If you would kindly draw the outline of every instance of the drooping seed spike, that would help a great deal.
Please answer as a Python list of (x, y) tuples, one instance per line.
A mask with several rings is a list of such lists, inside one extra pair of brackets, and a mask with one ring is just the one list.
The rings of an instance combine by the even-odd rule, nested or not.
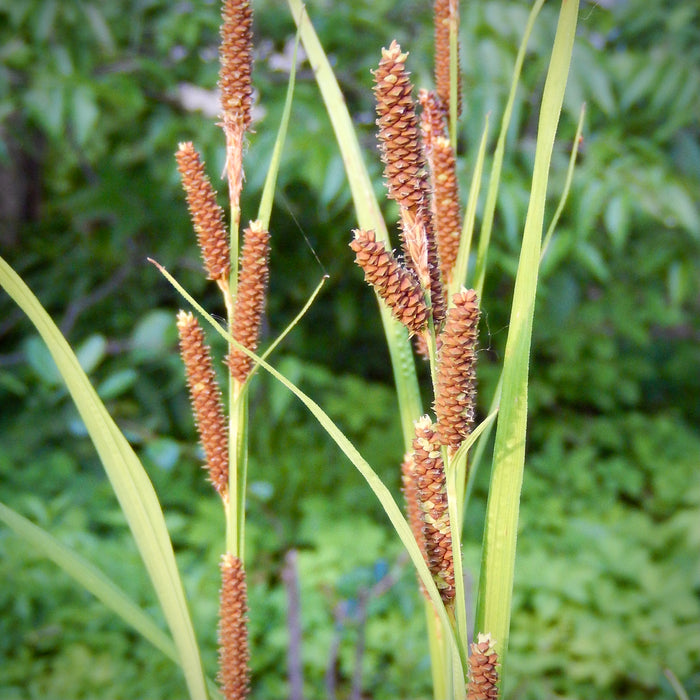
[(228, 488), (228, 434), (223, 407), (221, 391), (217, 382), (209, 349), (205, 342), (203, 331), (193, 314), (180, 311), (177, 318), (177, 325), (180, 341), (180, 351), (185, 366), (192, 408), (201, 443), (205, 452), (206, 464), (210, 480), (221, 497), (226, 499)]
[(435, 429), (428, 416), (423, 416), (415, 422), (415, 436), (413, 442), (413, 456), (415, 480), (421, 512), (428, 564), (444, 604), (453, 603), (455, 594), (455, 586), (453, 552), (443, 458)]
[(247, 628), (247, 590), (245, 572), (241, 560), (227, 552), (222, 558), (220, 567), (222, 579), (220, 595), (219, 644), (219, 668), (218, 681), (225, 700), (245, 700), (249, 693), (250, 674), (249, 663), (250, 659)]
[(251, 81), (252, 65), (252, 9), (249, 0), (223, 0), (222, 11), (222, 23), (220, 28), (221, 40), (219, 52), (220, 67), (219, 84), (224, 122), (228, 121), (242, 132), (248, 129), (251, 123), (252, 85)]
[[(423, 529), (423, 523), (421, 515), (421, 509), (416, 481), (414, 458), (413, 453), (409, 452), (405, 454), (401, 465), (402, 479), (402, 488), (404, 495), (408, 520), (415, 539), (423, 556), (424, 560), (428, 563), (428, 557), (426, 547), (426, 541)], [(423, 582), (419, 579), (419, 587), (423, 595), (428, 598)]]
[(444, 109), (437, 93), (420, 90), (419, 100), (422, 107), (421, 126), (423, 142), (429, 165), (433, 194), (432, 200), (438, 253), (441, 275), (445, 286), (450, 283), (454, 266), (458, 255), (461, 232), (461, 221), (455, 152), (447, 136)]
[[(434, 33), (435, 55), (435, 75), (436, 91), (445, 106), (446, 112), (449, 113), (450, 95), (450, 26), (455, 23), (457, 32), (459, 27), (459, 12), (457, 0), (434, 0)], [(462, 107), (461, 82), (458, 74), (457, 87), (457, 115), (461, 114)], [(458, 71), (459, 69), (459, 49), (458, 51)]]
[[(257, 350), (263, 313), (265, 308), (267, 286), (269, 274), (269, 249), (270, 233), (263, 228), (261, 221), (253, 221), (244, 231), (244, 239), (240, 262), (237, 291), (234, 306), (232, 333), (233, 338), (247, 349), (253, 352)], [(239, 382), (244, 382), (252, 368), (253, 360), (238, 348), (232, 347), (226, 360), (232, 377)]]
[(498, 682), (499, 678), (498, 665), (498, 655), (495, 651), (494, 644), (490, 634), (478, 633), (477, 642), (471, 644), (470, 649), (467, 694), (467, 700), (495, 700), (498, 696)]
[(191, 142), (179, 143), (176, 159), (193, 224), (208, 278), (214, 280), (227, 279), (230, 271), (230, 256), (229, 239), (225, 229), (223, 211), (216, 201), (216, 194), (205, 172), (204, 165), (198, 153)]
[(388, 49), (383, 49), (378, 69), (374, 72), (378, 135), (389, 196), (399, 204), (401, 217), (402, 243), (407, 262), (423, 286), (430, 291), (431, 304), (435, 325), (439, 327), (444, 318), (445, 306), (432, 218), (431, 195), (426, 163), (420, 138), (420, 130), (412, 94), (413, 88), (405, 63), (408, 54), (402, 53), (398, 43), (394, 40)]
[(441, 343), (438, 358), (435, 409), (440, 443), (447, 446), (453, 454), (469, 434), (474, 420), (476, 384), (475, 371), (479, 313), (479, 303), (475, 290), (463, 290), (454, 296), (452, 305), (448, 311), (445, 326), (440, 336)]
[(356, 263), (364, 270), (365, 279), (388, 306), (395, 318), (405, 325), (411, 334), (421, 333), (427, 327), (429, 314), (420, 284), (410, 271), (400, 265), (392, 253), (388, 251), (383, 243), (376, 241), (375, 232), (359, 229), (354, 231), (354, 238), (350, 245), (356, 256)]

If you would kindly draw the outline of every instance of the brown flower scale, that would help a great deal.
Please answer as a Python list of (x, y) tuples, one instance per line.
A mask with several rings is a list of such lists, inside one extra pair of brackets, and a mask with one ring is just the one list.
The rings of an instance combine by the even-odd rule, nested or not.
[(413, 456), (415, 481), (420, 505), (428, 564), (443, 601), (447, 604), (453, 602), (455, 593), (454, 564), (443, 459), (435, 430), (428, 416), (423, 416), (415, 422), (415, 437), (413, 441)]
[[(265, 306), (267, 285), (269, 273), (269, 244), (270, 236), (259, 221), (253, 221), (244, 231), (244, 239), (241, 256), (237, 290), (234, 305), (232, 332), (233, 339), (254, 353), (257, 349), (262, 318)], [(233, 347), (226, 360), (232, 377), (239, 382), (244, 382), (252, 368), (253, 360), (241, 350)]]
[(250, 127), (251, 119), (252, 87), (251, 79), (252, 67), (252, 9), (249, 0), (224, 0), (222, 9), (221, 40), (219, 52), (220, 65), (219, 84), (224, 121), (233, 124), (241, 133)]
[(478, 633), (477, 642), (470, 644), (470, 650), (467, 693), (467, 700), (490, 700), (498, 698), (498, 683), (499, 677), (497, 668), (498, 662), (498, 656), (494, 649), (494, 643), (489, 634)]
[[(409, 452), (405, 454), (404, 459), (401, 465), (402, 479), (402, 488), (405, 500), (408, 519), (409, 524), (423, 557), (427, 564), (428, 560), (425, 537), (423, 531), (423, 525), (416, 481), (413, 454)], [(422, 594), (427, 598), (428, 597), (423, 582), (419, 579), (419, 586)]]
[(225, 499), (228, 488), (228, 448), (227, 429), (221, 394), (214, 371), (210, 351), (204, 341), (204, 333), (193, 314), (182, 311), (177, 316), (177, 325), (180, 341), (180, 351), (185, 366), (193, 412), (201, 443), (205, 453), (209, 478), (219, 494)]
[(250, 675), (249, 664), (250, 658), (247, 629), (247, 593), (245, 573), (242, 562), (230, 553), (226, 553), (221, 560), (222, 587), (220, 593), (219, 650), (219, 668), (218, 681), (225, 700), (243, 700), (248, 696)]
[(225, 228), (223, 211), (216, 201), (216, 194), (205, 172), (203, 162), (191, 142), (180, 143), (176, 156), (177, 165), (185, 192), (191, 217), (209, 280), (227, 279), (230, 271), (230, 257), (229, 238)]
[(356, 256), (356, 263), (364, 270), (365, 279), (375, 290), (391, 310), (395, 318), (405, 325), (411, 334), (419, 333), (426, 329), (428, 322), (428, 311), (421, 288), (413, 273), (401, 266), (392, 253), (388, 251), (383, 243), (376, 241), (375, 231), (358, 229), (354, 231), (354, 238), (350, 245)]
[[(422, 237), (427, 248), (427, 261), (432, 311), (436, 326), (440, 325), (444, 319), (445, 307), (439, 269), (437, 248), (433, 228), (430, 193), (425, 157), (420, 140), (420, 130), (412, 94), (413, 88), (405, 63), (408, 53), (402, 53), (397, 41), (393, 41), (389, 49), (383, 49), (378, 69), (374, 72), (378, 133), (389, 197), (397, 201), (400, 206), (404, 253), (420, 280), (422, 276), (422, 260), (415, 260), (415, 249), (423, 249)], [(417, 244), (411, 240), (417, 236), (422, 240)]]
[(419, 91), (419, 101), (422, 107), (421, 124), (424, 145), (430, 169), (433, 194), (432, 200), (438, 253), (442, 278), (445, 284), (449, 284), (458, 253), (461, 234), (461, 222), (458, 183), (456, 173), (456, 160), (454, 150), (447, 136), (442, 102), (435, 92), (423, 90)]
[[(446, 112), (449, 113), (450, 88), (450, 26), (453, 16), (458, 25), (459, 21), (457, 0), (434, 0), (434, 34), (435, 56), (435, 75), (436, 91), (445, 107)], [(457, 108), (458, 116), (461, 115), (462, 107), (461, 82), (458, 75)], [(458, 67), (459, 65), (459, 50), (458, 52)]]
[(453, 306), (449, 308), (444, 329), (440, 336), (441, 343), (438, 355), (435, 409), (437, 419), (437, 428), (441, 444), (448, 446), (451, 452), (455, 451), (470, 432), (474, 417), (474, 405), (476, 385), (475, 374), (477, 331), (479, 316), (478, 296), (474, 290), (463, 290), (453, 296)]

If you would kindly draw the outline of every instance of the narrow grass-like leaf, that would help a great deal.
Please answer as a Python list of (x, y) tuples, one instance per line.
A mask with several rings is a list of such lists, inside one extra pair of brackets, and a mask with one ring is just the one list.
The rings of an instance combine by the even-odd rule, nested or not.
[(467, 201), (467, 205), (460, 238), (460, 243), (454, 272), (448, 292), (448, 300), (452, 298), (466, 282), (472, 240), (477, 207), (482, 178), (485, 153), (489, 130), (489, 119), (487, 115), (482, 133)]
[[(221, 337), (250, 357), (295, 395), (308, 409), (361, 474), (377, 497), (409, 554), (428, 593), (438, 616), (448, 632), (452, 629), (440, 596), (410, 527), (388, 489), (370, 466), (344, 434), (318, 404), (259, 356), (237, 342), (211, 315), (206, 312), (162, 266), (158, 265), (161, 272), (173, 285), (193, 306)], [(452, 633), (449, 638), (451, 655), (460, 668), (464, 669), (455, 637)]]
[(523, 476), (527, 419), (528, 369), (547, 186), (551, 156), (565, 90), (573, 46), (578, 9), (578, 0), (563, 0), (542, 99), (530, 199), (526, 219), (504, 358), (502, 394), (494, 448), (494, 460), (488, 500), (480, 583), (477, 631), (491, 634), (495, 642), (501, 664), (501, 679), (505, 675), (511, 607), (520, 494)]
[[(374, 230), (378, 241), (389, 242), (388, 232), (367, 171), (357, 137), (345, 101), (330, 64), (310, 21), (301, 0), (287, 0), (297, 26), (334, 130), (346, 171), (360, 228)], [(392, 364), (398, 398), (405, 449), (410, 449), (413, 433), (413, 421), (423, 414), (413, 354), (406, 330), (402, 324), (395, 320), (386, 305), (377, 298)]]
[[(179, 665), (179, 657), (173, 641), (144, 610), (139, 607), (121, 588), (90, 562), (69, 548), (44, 529), (36, 525), (0, 501), (0, 520), (36, 550), (53, 562), (86, 590), (93, 595), (166, 656)], [(213, 681), (206, 679), (211, 698), (219, 697), (218, 689)]]
[(133, 535), (157, 595), (175, 643), (191, 697), (199, 700), (207, 697), (199, 653), (172, 547), (158, 499), (145, 471), (133, 450), (106, 410), (79, 364), (70, 346), (29, 288), (4, 260), (0, 257), (0, 283), (29, 318), (46, 343), (62, 375), (99, 455)]
[(504, 155), (506, 138), (512, 114), (513, 106), (528, 43), (536, 18), (544, 4), (544, 0), (537, 0), (531, 9), (516, 59), (509, 95), (502, 118), (500, 131), (494, 155), (482, 222), (478, 247), (473, 286), (481, 299), (485, 278), (488, 252), (490, 241)]
[(265, 230), (269, 230), (270, 220), (276, 184), (281, 160), (281, 156), (288, 129), (293, 99), (297, 65), (297, 56), (300, 36), (297, 32), (292, 58), (292, 61), (284, 107), (274, 146), (270, 164), (268, 168), (257, 217), (262, 223)]
[(584, 103), (581, 108), (579, 119), (567, 170), (567, 174), (564, 187), (557, 207), (553, 216), (542, 244), (541, 259), (543, 258), (549, 245), (567, 200), (571, 185), (577, 157), (582, 136), (586, 105)]
[(125, 622), (130, 625), (155, 647), (179, 665), (179, 658), (173, 640), (158, 627), (157, 623), (147, 614), (118, 586), (99, 569), (59, 541), (44, 529), (36, 525), (0, 501), (0, 519), (18, 535), (44, 556), (52, 561), (66, 573), (118, 615)]

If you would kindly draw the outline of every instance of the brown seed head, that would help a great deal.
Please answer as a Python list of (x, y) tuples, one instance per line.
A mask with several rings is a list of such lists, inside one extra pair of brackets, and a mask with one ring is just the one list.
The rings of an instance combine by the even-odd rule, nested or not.
[(433, 202), (434, 206), (436, 227), (436, 237), (442, 277), (449, 284), (458, 254), (461, 235), (461, 219), (455, 154), (449, 139), (442, 137), (436, 139), (431, 158), (431, 170), (433, 174), (434, 192)]
[(454, 600), (455, 588), (453, 553), (443, 459), (435, 430), (428, 416), (423, 416), (415, 422), (415, 437), (413, 441), (413, 456), (415, 480), (421, 512), (428, 564), (443, 601), (447, 604)]
[(411, 334), (422, 332), (428, 325), (428, 311), (420, 285), (412, 273), (400, 265), (392, 253), (388, 251), (383, 243), (377, 242), (374, 231), (354, 230), (354, 238), (350, 245), (356, 256), (356, 262), (364, 271), (365, 279), (375, 290), (391, 310), (394, 316), (405, 325)]
[(440, 336), (441, 344), (438, 357), (435, 410), (437, 418), (438, 432), (441, 444), (447, 445), (453, 453), (470, 432), (474, 418), (476, 349), (479, 308), (477, 295), (474, 290), (463, 290), (454, 296), (453, 305), (448, 311), (445, 327)]
[(206, 458), (209, 478), (219, 494), (225, 499), (228, 488), (228, 447), (227, 430), (221, 394), (214, 371), (210, 351), (204, 340), (204, 333), (193, 314), (182, 311), (177, 316), (177, 325), (180, 341), (180, 351), (185, 366), (190, 395), (195, 421)]
[(227, 279), (230, 271), (230, 252), (228, 238), (224, 225), (223, 209), (217, 204), (215, 191), (205, 173), (204, 166), (198, 153), (191, 142), (180, 143), (176, 156), (177, 163), (186, 195), (188, 206), (208, 277), (213, 280)]
[(247, 594), (245, 573), (241, 560), (226, 552), (221, 561), (222, 585), (220, 595), (219, 648), (219, 669), (218, 680), (225, 700), (243, 700), (248, 697), (250, 676), (249, 663), (250, 659), (247, 630)]
[(458, 183), (456, 172), (456, 160), (454, 150), (447, 136), (443, 105), (436, 93), (420, 90), (419, 99), (422, 107), (421, 120), (421, 128), (430, 171), (433, 195), (432, 201), (439, 261), (442, 278), (445, 283), (449, 284), (458, 253), (461, 234), (461, 222)]
[(425, 159), (420, 138), (420, 131), (412, 93), (413, 88), (405, 63), (408, 54), (402, 52), (397, 42), (393, 41), (389, 49), (383, 49), (378, 69), (374, 73), (380, 148), (385, 167), (384, 171), (390, 198), (395, 199), (400, 206), (403, 246), (407, 260), (424, 286), (430, 288), (432, 311), (436, 325), (439, 326), (444, 318), (445, 309), (444, 298), (440, 277), (438, 255), (433, 228), (430, 191)]
[(221, 42), (219, 51), (220, 65), (219, 84), (224, 120), (230, 120), (242, 133), (250, 126), (251, 118), (252, 86), (251, 82), (252, 62), (252, 9), (248, 0), (224, 0), (222, 8)]
[[(270, 236), (259, 221), (254, 221), (245, 229), (233, 318), (232, 333), (233, 338), (254, 353), (257, 349), (262, 318), (265, 306), (267, 285), (269, 273), (269, 244)], [(234, 346), (227, 357), (227, 361), (232, 377), (239, 382), (244, 382), (253, 366), (253, 359)]]
[[(423, 531), (423, 524), (417, 486), (416, 481), (413, 454), (409, 452), (405, 454), (404, 459), (401, 466), (403, 491), (406, 505), (406, 509), (409, 523), (414, 536), (425, 561), (428, 563), (428, 557), (426, 547), (426, 540)], [(419, 578), (419, 586), (422, 593), (427, 599), (428, 595), (422, 582)]]
[(490, 700), (498, 698), (498, 685), (499, 676), (497, 668), (498, 664), (498, 656), (494, 649), (494, 642), (489, 634), (478, 633), (477, 642), (470, 644), (471, 653), (469, 659), (468, 684), (467, 700)]
[[(434, 7), (434, 32), (435, 54), (435, 80), (437, 93), (445, 106), (447, 112), (449, 113), (450, 90), (450, 25), (455, 22), (458, 31), (459, 22), (458, 0), (435, 0)], [(460, 116), (462, 107), (461, 100), (461, 82), (458, 75), (457, 111)], [(458, 53), (458, 67), (459, 65), (459, 51)]]

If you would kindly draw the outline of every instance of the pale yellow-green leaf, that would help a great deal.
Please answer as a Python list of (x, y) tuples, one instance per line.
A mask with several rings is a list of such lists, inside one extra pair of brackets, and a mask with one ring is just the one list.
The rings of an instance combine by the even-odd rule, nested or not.
[(0, 257), (0, 284), (27, 315), (47, 345), (92, 439), (131, 530), (144, 563), (154, 587), (173, 638), (191, 697), (198, 700), (206, 698), (207, 694), (199, 653), (172, 547), (158, 500), (150, 480), (133, 450), (106, 410), (67, 342), (33, 293), (5, 261)]
[(528, 370), (547, 186), (553, 145), (562, 105), (574, 40), (578, 9), (578, 0), (563, 0), (541, 104), (531, 191), (516, 280), (503, 368), (503, 381), (499, 416), (496, 431), (493, 466), (488, 502), (482, 561), (476, 631), (492, 634), (501, 664), (501, 674), (505, 674), (510, 619), (520, 494), (523, 476), (527, 419)]

